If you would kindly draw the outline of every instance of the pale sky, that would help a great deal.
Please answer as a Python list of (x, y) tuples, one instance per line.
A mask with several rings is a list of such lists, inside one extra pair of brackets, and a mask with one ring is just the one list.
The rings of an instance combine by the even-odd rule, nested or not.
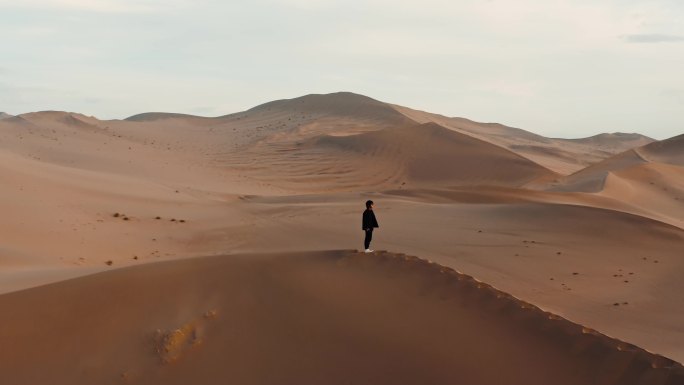
[(684, 133), (684, 1), (678, 0), (449, 0), (402, 1), (398, 0), (225, 0), (0, 0), (0, 110), (13, 114), (42, 110), (61, 110), (78, 112), (104, 119), (124, 118), (140, 112), (161, 111), (213, 116), (241, 111), (268, 101), (314, 93), (352, 91), (384, 101), (441, 114), (488, 122), (497, 122), (553, 137), (582, 137), (604, 132), (638, 132), (660, 139)]

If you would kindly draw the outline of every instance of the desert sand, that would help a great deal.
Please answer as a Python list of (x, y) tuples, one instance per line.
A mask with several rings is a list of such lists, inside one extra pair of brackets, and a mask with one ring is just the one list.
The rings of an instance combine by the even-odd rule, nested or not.
[[(0, 310), (7, 315), (0, 331), (0, 368), (7, 384), (175, 383), (536, 384), (681, 384), (684, 355), (684, 284), (680, 277), (684, 269), (684, 135), (659, 142), (640, 134), (603, 134), (583, 139), (546, 138), (517, 128), (426, 113), (347, 92), (270, 102), (246, 111), (212, 118), (170, 113), (145, 113), (122, 120), (102, 120), (77, 113), (49, 111), (0, 117)], [(374, 199), (380, 226), (372, 247), (389, 251), (363, 255), (360, 216), (366, 199)]]

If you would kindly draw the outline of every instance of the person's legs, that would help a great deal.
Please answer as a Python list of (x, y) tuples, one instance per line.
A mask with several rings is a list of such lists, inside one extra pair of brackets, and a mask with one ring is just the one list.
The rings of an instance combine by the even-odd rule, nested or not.
[(364, 243), (365, 249), (369, 249), (372, 238), (372, 234), (373, 230), (371, 229), (367, 229), (369, 230), (365, 230), (365, 238)]

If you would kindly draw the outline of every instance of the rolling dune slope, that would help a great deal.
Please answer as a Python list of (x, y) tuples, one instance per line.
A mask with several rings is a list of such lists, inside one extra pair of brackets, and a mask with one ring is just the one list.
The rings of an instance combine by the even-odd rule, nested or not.
[(228, 383), (251, 384), (391, 384), (548, 385), (676, 385), (684, 382), (684, 368), (676, 363), (545, 312), (454, 271), (415, 258), (386, 253), (370, 256), (348, 251), (226, 256), (154, 264), (109, 272), (1, 296), (0, 305), (5, 316), (0, 334), (0, 366), (5, 384), (149, 384)]
[(666, 140), (652, 143), (644, 146), (639, 149), (640, 154), (649, 160), (657, 162), (670, 164), (684, 167), (684, 134)]
[(535, 163), (512, 152), (478, 139), (449, 130), (434, 123), (389, 128), (357, 134), (326, 134), (312, 137), (288, 136), (262, 142), (241, 151), (226, 155), (219, 161), (267, 184), (277, 186), (290, 191), (338, 191), (362, 191), (433, 186), (471, 186), (486, 185), (521, 186), (530, 181), (552, 179), (556, 174)]
[[(452, 118), (386, 103), (365, 96), (347, 92), (328, 94), (313, 94), (291, 99), (278, 100), (260, 105), (243, 112), (212, 118), (170, 113), (144, 113), (127, 118), (124, 123), (146, 123), (145, 127), (162, 125), (168, 128), (178, 126), (208, 134), (219, 132), (226, 134), (236, 131), (251, 140), (235, 142), (218, 139), (225, 144), (222, 150), (206, 142), (217, 153), (225, 152), (225, 148), (231, 148), (281, 135), (289, 137), (310, 138), (318, 135), (335, 134), (351, 134), (432, 122), (454, 131), (482, 140), (514, 152), (560, 174), (569, 174), (621, 152), (654, 141), (640, 134), (602, 134), (587, 138), (571, 140), (548, 138), (520, 129), (494, 123), (481, 123), (462, 118)], [(196, 141), (206, 135), (194, 135), (189, 141)]]
[(524, 130), (495, 123), (482, 123), (462, 118), (456, 118), (420, 111), (397, 105), (392, 105), (395, 109), (415, 121), (421, 123), (434, 122), (448, 128), (489, 142), (510, 150), (558, 173), (567, 175), (629, 149), (650, 143), (655, 140), (642, 135), (618, 133), (610, 134), (600, 134), (592, 137), (579, 139), (560, 139), (544, 137)]
[(391, 129), (350, 136), (326, 136), (316, 139), (315, 144), (335, 149), (342, 154), (364, 157), (369, 168), (377, 161), (399, 165), (403, 163), (404, 173), (402, 178), (416, 184), (425, 183), (440, 184), (444, 186), (455, 185), (499, 185), (520, 186), (532, 180), (544, 177), (553, 177), (554, 173), (523, 157), (494, 145), (447, 129), (435, 123), (429, 123), (421, 125)]
[(627, 151), (605, 160), (562, 179), (560, 183), (552, 187), (551, 191), (580, 192), (591, 193), (610, 198), (625, 205), (624, 210), (684, 228), (684, 135), (682, 135)]

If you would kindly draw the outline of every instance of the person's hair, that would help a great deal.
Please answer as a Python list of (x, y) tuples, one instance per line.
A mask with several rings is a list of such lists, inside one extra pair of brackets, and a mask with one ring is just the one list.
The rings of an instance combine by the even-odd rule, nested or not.
[(366, 200), (366, 207), (367, 209), (370, 208), (371, 205), (373, 205), (373, 201), (372, 200), (368, 200), (367, 202)]

